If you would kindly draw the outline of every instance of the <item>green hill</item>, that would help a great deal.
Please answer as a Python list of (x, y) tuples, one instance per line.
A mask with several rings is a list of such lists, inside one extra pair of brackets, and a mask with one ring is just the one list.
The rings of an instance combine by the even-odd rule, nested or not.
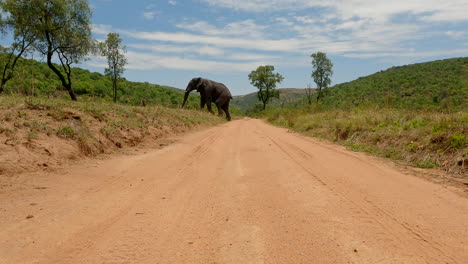
[[(9, 81), (5, 87), (5, 94), (11, 94), (30, 95), (52, 97), (68, 97), (67, 93), (62, 89), (62, 85), (58, 78), (48, 67), (46, 63), (30, 59), (20, 59), (14, 73), (14, 78)], [(183, 91), (175, 88), (143, 82), (134, 82), (124, 79), (119, 82), (118, 102), (131, 105), (140, 105), (143, 103), (147, 105), (160, 105), (168, 107), (178, 107), (183, 100)], [(93, 72), (75, 67), (72, 71), (73, 88), (78, 97), (92, 97), (99, 100), (108, 101), (112, 101), (112, 85), (110, 79), (101, 73)], [(199, 106), (196, 96), (191, 96), (187, 105), (192, 108)], [(0, 66), (5, 59), (6, 54), (0, 54)]]
[(327, 139), (344, 145), (354, 151), (363, 151), (375, 155), (393, 159), (422, 168), (431, 168), (436, 167), (455, 174), (466, 176), (468, 171), (468, 58), (456, 58), (391, 68), (350, 82), (336, 85), (324, 91), (325, 95), (319, 104), (306, 105), (284, 108), (272, 108), (253, 114), (265, 118), (270, 122), (307, 135)]
[(340, 108), (350, 108), (358, 106), (375, 105), (398, 108), (419, 109), (460, 109), (468, 106), (468, 57), (463, 57), (429, 62), (391, 68), (353, 81), (336, 85), (326, 90), (323, 100), (324, 105)]
[[(280, 99), (274, 98), (268, 106), (278, 107), (289, 106), (297, 102), (305, 99), (305, 90), (296, 88), (281, 88), (280, 91)], [(233, 106), (243, 111), (247, 111), (253, 108), (255, 105), (260, 103), (257, 96), (256, 92), (245, 95), (234, 96), (232, 103)]]
[[(390, 68), (386, 70), (348, 82), (336, 85), (324, 91), (324, 97), (320, 100), (325, 107), (348, 109), (365, 106), (381, 106), (404, 109), (435, 109), (456, 110), (468, 107), (468, 57), (434, 61)], [(270, 105), (274, 107), (289, 106), (295, 106), (305, 102), (305, 89), (281, 89), (281, 99), (274, 99)], [(245, 111), (254, 108), (255, 104), (259, 103), (255, 93), (234, 97), (233, 105)]]

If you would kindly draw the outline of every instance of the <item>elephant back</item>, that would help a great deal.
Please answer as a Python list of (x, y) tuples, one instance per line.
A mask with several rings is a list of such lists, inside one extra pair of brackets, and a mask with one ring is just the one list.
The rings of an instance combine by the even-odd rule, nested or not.
[(222, 83), (216, 83), (221, 87), (222, 87), (220, 95), (223, 96), (228, 97), (232, 99), (232, 95), (230, 91), (227, 86)]

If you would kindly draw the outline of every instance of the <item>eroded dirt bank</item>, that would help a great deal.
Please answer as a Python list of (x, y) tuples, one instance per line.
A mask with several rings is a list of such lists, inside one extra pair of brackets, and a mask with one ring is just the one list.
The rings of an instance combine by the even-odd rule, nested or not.
[(0, 263), (468, 263), (468, 199), (462, 190), (432, 183), (420, 178), (405, 174), (391, 165), (372, 157), (345, 151), (341, 147), (323, 143), (268, 125), (261, 121), (244, 119), (190, 134), (168, 147), (143, 154), (74, 166), (62, 173), (56, 174), (41, 172), (16, 176), (0, 192)]
[(110, 154), (130, 151), (135, 148), (156, 147), (169, 137), (199, 128), (222, 123), (223, 119), (214, 116), (206, 112), (153, 106), (143, 107), (88, 101), (73, 102), (61, 99), (29, 98), (10, 96), (0, 96), (0, 178), (4, 177), (13, 176), (19, 173), (39, 171), (52, 172), (58, 168), (62, 168), (89, 158), (95, 158), (103, 154)]

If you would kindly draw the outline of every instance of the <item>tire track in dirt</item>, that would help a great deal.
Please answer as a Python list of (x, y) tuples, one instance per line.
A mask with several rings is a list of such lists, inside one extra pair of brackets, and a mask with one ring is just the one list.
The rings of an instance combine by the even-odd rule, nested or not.
[[(114, 234), (113, 228), (129, 221), (133, 221), (137, 215), (144, 215), (136, 208), (141, 200), (151, 192), (152, 184), (150, 183), (140, 189), (138, 194), (130, 205), (124, 208), (117, 214), (106, 221), (90, 228), (87, 228), (81, 231), (77, 238), (71, 238), (72, 242), (74, 246), (68, 250), (63, 248), (51, 254), (53, 256), (58, 255), (58, 257), (46, 256), (44, 263), (52, 262), (53, 263), (64, 263), (77, 262), (81, 259), (86, 258), (84, 253), (93, 247), (96, 234), (100, 234), (104, 237)], [(197, 142), (186, 155), (186, 163), (174, 164), (178, 165), (174, 175), (170, 182), (166, 182), (167, 188), (164, 193), (170, 193), (183, 183), (188, 175), (187, 171), (209, 150), (210, 146), (218, 141), (222, 134), (214, 131), (208, 131), (206, 136)], [(121, 242), (109, 250), (111, 256), (120, 260), (116, 263), (124, 263), (131, 260), (135, 261), (138, 256), (146, 255), (141, 250), (141, 245), (137, 242), (141, 241), (135, 235), (140, 233), (138, 227), (146, 223), (138, 221), (131, 225), (123, 232), (127, 234)], [(111, 185), (116, 183), (126, 175), (124, 174), (116, 178), (101, 185)], [(104, 258), (102, 262), (116, 262)], [(172, 166), (166, 168), (170, 171)]]
[[(36, 175), (30, 179), (35, 185), (49, 188), (38, 190), (16, 186), (11, 193), (0, 193), (0, 201), (9, 201), (2, 208), (9, 210), (0, 223), (0, 263), (240, 263), (467, 263), (468, 211), (467, 199), (444, 187), (410, 175), (405, 175), (384, 163), (364, 155), (346, 152), (340, 147), (325, 144), (268, 125), (261, 121), (244, 119), (187, 135), (178, 142), (168, 147), (132, 157), (122, 157), (100, 162), (94, 166), (77, 166), (71, 171), (62, 175)], [(24, 213), (31, 209), (31, 202), (39, 204), (43, 210), (35, 213), (34, 218), (24, 220)]]
[(379, 235), (387, 238), (392, 237), (400, 243), (405, 244), (414, 244), (407, 241), (411, 238), (415, 243), (424, 244), (417, 249), (412, 250), (414, 254), (420, 253), (420, 250), (424, 250), (426, 256), (435, 255), (432, 257), (435, 264), (442, 258), (447, 260), (447, 263), (461, 263), (451, 257), (445, 250), (441, 249), (450, 247), (437, 242), (433, 238), (407, 223), (402, 222), (387, 211), (381, 208), (366, 197), (347, 197), (345, 191), (337, 189), (336, 181), (330, 184), (312, 172), (305, 165), (315, 157), (299, 147), (281, 140), (276, 140), (269, 136), (267, 136), (288, 158), (299, 166), (311, 176), (319, 183), (324, 186), (332, 193), (340, 197), (342, 201), (346, 201), (352, 209), (354, 211), (369, 224), (378, 225), (381, 230)]

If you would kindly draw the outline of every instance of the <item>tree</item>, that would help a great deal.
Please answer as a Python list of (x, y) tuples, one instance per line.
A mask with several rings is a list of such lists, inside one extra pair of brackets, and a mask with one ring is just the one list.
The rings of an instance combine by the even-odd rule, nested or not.
[(332, 83), (330, 78), (333, 74), (333, 64), (329, 58), (327, 58), (326, 54), (322, 52), (318, 52), (311, 55), (313, 68), (312, 77), (317, 85), (318, 92), (317, 95), (317, 103), (322, 95), (322, 90), (327, 88)]
[(258, 89), (257, 96), (259, 100), (263, 103), (263, 110), (265, 110), (267, 103), (269, 103), (272, 98), (279, 98), (280, 95), (279, 90), (276, 90), (276, 85), (284, 80), (284, 77), (278, 73), (274, 73), (275, 67), (270, 65), (264, 66), (259, 66), (256, 70), (251, 72), (249, 76), (250, 83)]
[(309, 105), (312, 104), (312, 100), (313, 94), (314, 89), (312, 88), (310, 82), (305, 89), (306, 97)]
[[(63, 86), (68, 92), (72, 100), (77, 100), (76, 96), (72, 88), (72, 81), (71, 77), (72, 71), (71, 64), (82, 62), (93, 48), (94, 42), (92, 38), (90, 22), (91, 16), (91, 12), (87, 0), (30, 0), (33, 7), (31, 11), (36, 23), (34, 28), (38, 39), (35, 48), (47, 58), (47, 65), (59, 78)], [(55, 54), (60, 62), (61, 69), (57, 68), (56, 64), (52, 63)]]
[[(5, 17), (3, 7), (0, 7), (0, 34), (5, 34), (6, 32)], [(0, 0), (0, 4), (3, 5), (4, 0)], [(4, 47), (0, 45), (0, 48), (2, 48)]]
[(109, 33), (106, 41), (100, 44), (100, 49), (102, 55), (107, 57), (109, 67), (105, 69), (105, 74), (109, 76), (112, 80), (113, 92), (113, 101), (116, 102), (117, 100), (117, 82), (121, 77), (124, 71), (124, 67), (127, 63), (126, 59), (123, 53), (127, 52), (126, 51), (126, 47), (122, 44), (122, 40), (118, 33)]
[(13, 76), (14, 70), (18, 60), (28, 51), (35, 41), (36, 36), (32, 28), (34, 24), (33, 18), (29, 14), (32, 7), (31, 5), (31, 1), (27, 0), (0, 0), (0, 10), (9, 14), (2, 19), (0, 12), (0, 33), (6, 33), (7, 30), (13, 30), (13, 42), (10, 47), (4, 50), (3, 52), (7, 53), (5, 61), (4, 59), (1, 66), (2, 74), (0, 82), (0, 93), (2, 93), (5, 85)]

